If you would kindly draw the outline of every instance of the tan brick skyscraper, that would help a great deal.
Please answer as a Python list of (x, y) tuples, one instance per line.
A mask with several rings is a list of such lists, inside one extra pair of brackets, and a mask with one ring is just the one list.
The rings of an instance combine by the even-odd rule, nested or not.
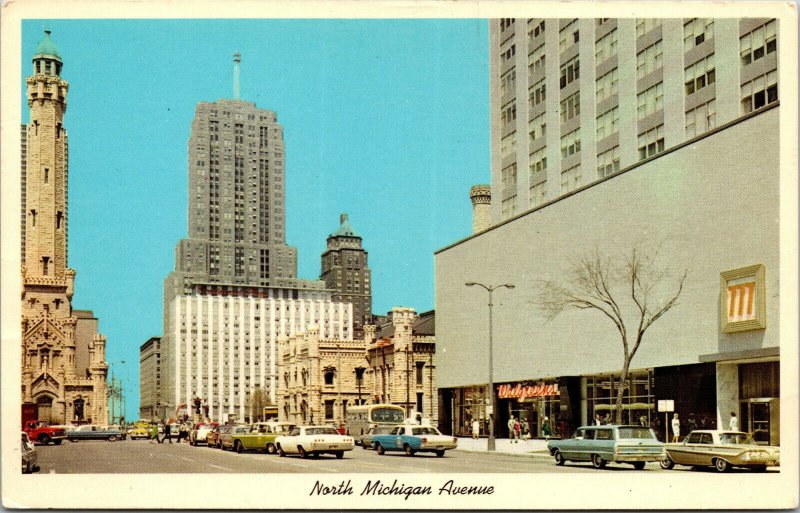
[[(95, 333), (90, 341), (76, 339), (77, 317), (73, 315), (71, 303), (74, 287), (75, 271), (67, 267), (67, 191), (68, 177), (67, 136), (63, 125), (68, 83), (60, 78), (62, 64), (59, 51), (50, 38), (50, 32), (45, 30), (45, 36), (37, 46), (33, 58), (33, 75), (26, 78), (30, 121), (27, 130), (26, 174), (24, 179), (25, 201), (25, 255), (22, 267), (22, 399), (24, 403), (38, 403), (39, 419), (59, 423), (90, 420), (99, 424), (107, 424), (105, 337)], [(89, 361), (85, 368), (76, 369), (76, 346), (83, 343), (88, 345)]]

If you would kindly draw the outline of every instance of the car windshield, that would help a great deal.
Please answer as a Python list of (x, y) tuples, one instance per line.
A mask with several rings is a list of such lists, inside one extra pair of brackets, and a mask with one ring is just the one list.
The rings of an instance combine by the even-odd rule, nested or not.
[(398, 410), (391, 408), (374, 408), (371, 413), (371, 419), (373, 422), (392, 423), (401, 423), (404, 419), (404, 413), (402, 410)]
[(720, 443), (725, 445), (736, 444), (755, 444), (754, 440), (750, 434), (741, 432), (742, 433), (722, 433), (719, 435)]
[(652, 430), (652, 429), (644, 427), (619, 427), (618, 430), (618, 435), (620, 439), (656, 439), (655, 435)]
[(330, 427), (313, 427), (306, 430), (306, 435), (337, 435), (338, 433), (334, 428)]
[(416, 427), (412, 428), (412, 435), (440, 435), (436, 428), (430, 427)]

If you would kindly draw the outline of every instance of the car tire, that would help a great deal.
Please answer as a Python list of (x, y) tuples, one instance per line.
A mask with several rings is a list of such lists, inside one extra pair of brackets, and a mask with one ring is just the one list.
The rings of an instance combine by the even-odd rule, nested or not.
[(52, 442), (56, 445), (60, 445), (62, 441), (60, 438), (59, 440), (55, 440)]
[(286, 455), (286, 453), (280, 445), (278, 445), (277, 448), (278, 453), (280, 457), (285, 457)]
[(436, 457), (440, 457), (440, 458), (444, 456), (445, 454), (445, 450), (436, 450), (435, 453)]
[(664, 459), (660, 461), (660, 465), (662, 469), (666, 470), (670, 470), (675, 467), (674, 466), (675, 464), (673, 460), (667, 455)]
[(560, 450), (556, 449), (553, 454), (555, 462), (557, 466), (563, 466), (566, 460), (565, 460), (563, 455)]
[(730, 465), (725, 459), (721, 458), (717, 458), (714, 462), (714, 466), (715, 468), (718, 472), (722, 473), (726, 472), (730, 470)]
[(404, 447), (404, 451), (407, 456), (414, 456), (415, 452), (413, 448), (409, 445), (407, 443)]
[(47, 435), (41, 435), (39, 438), (39, 440), (40, 444), (45, 446), (49, 444), (50, 440), (50, 437)]
[(268, 443), (266, 447), (266, 451), (268, 455), (269, 454), (274, 455), (276, 452), (276, 448), (274, 444), (275, 443)]
[(244, 451), (243, 446), (241, 442), (237, 440), (235, 443), (234, 448), (235, 451), (240, 454)]
[(643, 470), (645, 467), (645, 462), (635, 462), (632, 464), (635, 470)]
[(375, 449), (377, 454), (380, 455), (384, 455), (385, 453), (385, 451), (383, 447), (380, 443), (375, 443)]
[(606, 465), (607, 462), (599, 455), (597, 454), (592, 454), (591, 459), (592, 464), (594, 468), (599, 469), (603, 469)]
[(113, 442), (117, 440), (117, 436), (115, 435), (111, 435), (106, 439), (110, 442)]
[(335, 455), (337, 459), (342, 459), (344, 456), (344, 451), (337, 451), (336, 450)]
[(302, 458), (308, 458), (308, 456), (309, 456), (307, 452), (302, 446), (298, 446), (298, 453), (301, 457)]

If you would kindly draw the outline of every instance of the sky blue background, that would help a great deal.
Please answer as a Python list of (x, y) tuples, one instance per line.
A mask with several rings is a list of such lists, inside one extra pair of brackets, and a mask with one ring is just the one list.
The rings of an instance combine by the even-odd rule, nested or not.
[(163, 279), (174, 267), (174, 247), (187, 233), (187, 144), (196, 102), (232, 97), (232, 53), (241, 52), (241, 98), (276, 112), (286, 132), (287, 242), (299, 249), (299, 277), (317, 280), (327, 236), (337, 228), (339, 213), (347, 211), (367, 250), (373, 275), (373, 312), (383, 313), (395, 306), (412, 306), (420, 313), (434, 308), (433, 251), (470, 234), (471, 224), (470, 185), (489, 181), (488, 28), (486, 20), (27, 20), (23, 22), (22, 61), (23, 123), (28, 121), (23, 78), (31, 73), (32, 52), (47, 25), (64, 61), (62, 77), (70, 82), (65, 123), (69, 138), (69, 265), (77, 271), (73, 308), (93, 310), (108, 341), (107, 360), (125, 381), (128, 419), (139, 417), (139, 347), (150, 337), (162, 334)]

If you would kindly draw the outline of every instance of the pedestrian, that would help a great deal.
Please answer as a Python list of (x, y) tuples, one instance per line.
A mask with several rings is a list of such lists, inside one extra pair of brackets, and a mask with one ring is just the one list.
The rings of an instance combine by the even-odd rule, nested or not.
[(521, 437), (521, 424), (518, 418), (515, 422), (514, 427), (515, 443), (518, 443)]
[(179, 427), (179, 431), (178, 442), (180, 443), (182, 439), (185, 439), (188, 443), (188, 427), (185, 421), (184, 420)]
[(151, 429), (151, 441), (154, 440), (158, 441), (158, 426), (156, 423), (152, 423), (150, 427)]
[(544, 419), (542, 427), (542, 433), (545, 437), (546, 441), (549, 441), (549, 437), (551, 433), (551, 429), (548, 417), (544, 417)]
[(739, 431), (739, 422), (735, 412), (732, 411), (730, 414), (731, 416), (729, 422), (729, 429), (732, 431)]
[(157, 425), (156, 433), (156, 437), (157, 441), (159, 444), (163, 443), (164, 437), (159, 434), (159, 433), (163, 433), (164, 429), (163, 421), (160, 421)]
[(680, 422), (678, 413), (675, 413), (671, 422), (671, 426), (673, 435), (672, 439), (672, 443), (678, 443), (680, 438)]
[(525, 440), (529, 440), (530, 438), (530, 428), (529, 424), (527, 420), (523, 420), (522, 425), (522, 431), (523, 439)]
[(507, 424), (507, 425), (509, 432), (509, 438), (513, 444), (514, 440), (514, 429), (515, 419), (513, 415), (512, 415), (509, 420)]
[[(172, 444), (171, 437), (171, 426), (169, 422), (166, 422), (164, 428), (164, 438), (168, 440), (170, 444)], [(163, 444), (163, 440), (162, 438), (162, 442)]]
[(473, 439), (477, 439), (479, 438), (480, 428), (480, 424), (477, 418), (475, 418), (472, 423), (472, 437)]
[(596, 413), (595, 418), (595, 425), (599, 425), (598, 426), (602, 424), (602, 419), (599, 413)]

